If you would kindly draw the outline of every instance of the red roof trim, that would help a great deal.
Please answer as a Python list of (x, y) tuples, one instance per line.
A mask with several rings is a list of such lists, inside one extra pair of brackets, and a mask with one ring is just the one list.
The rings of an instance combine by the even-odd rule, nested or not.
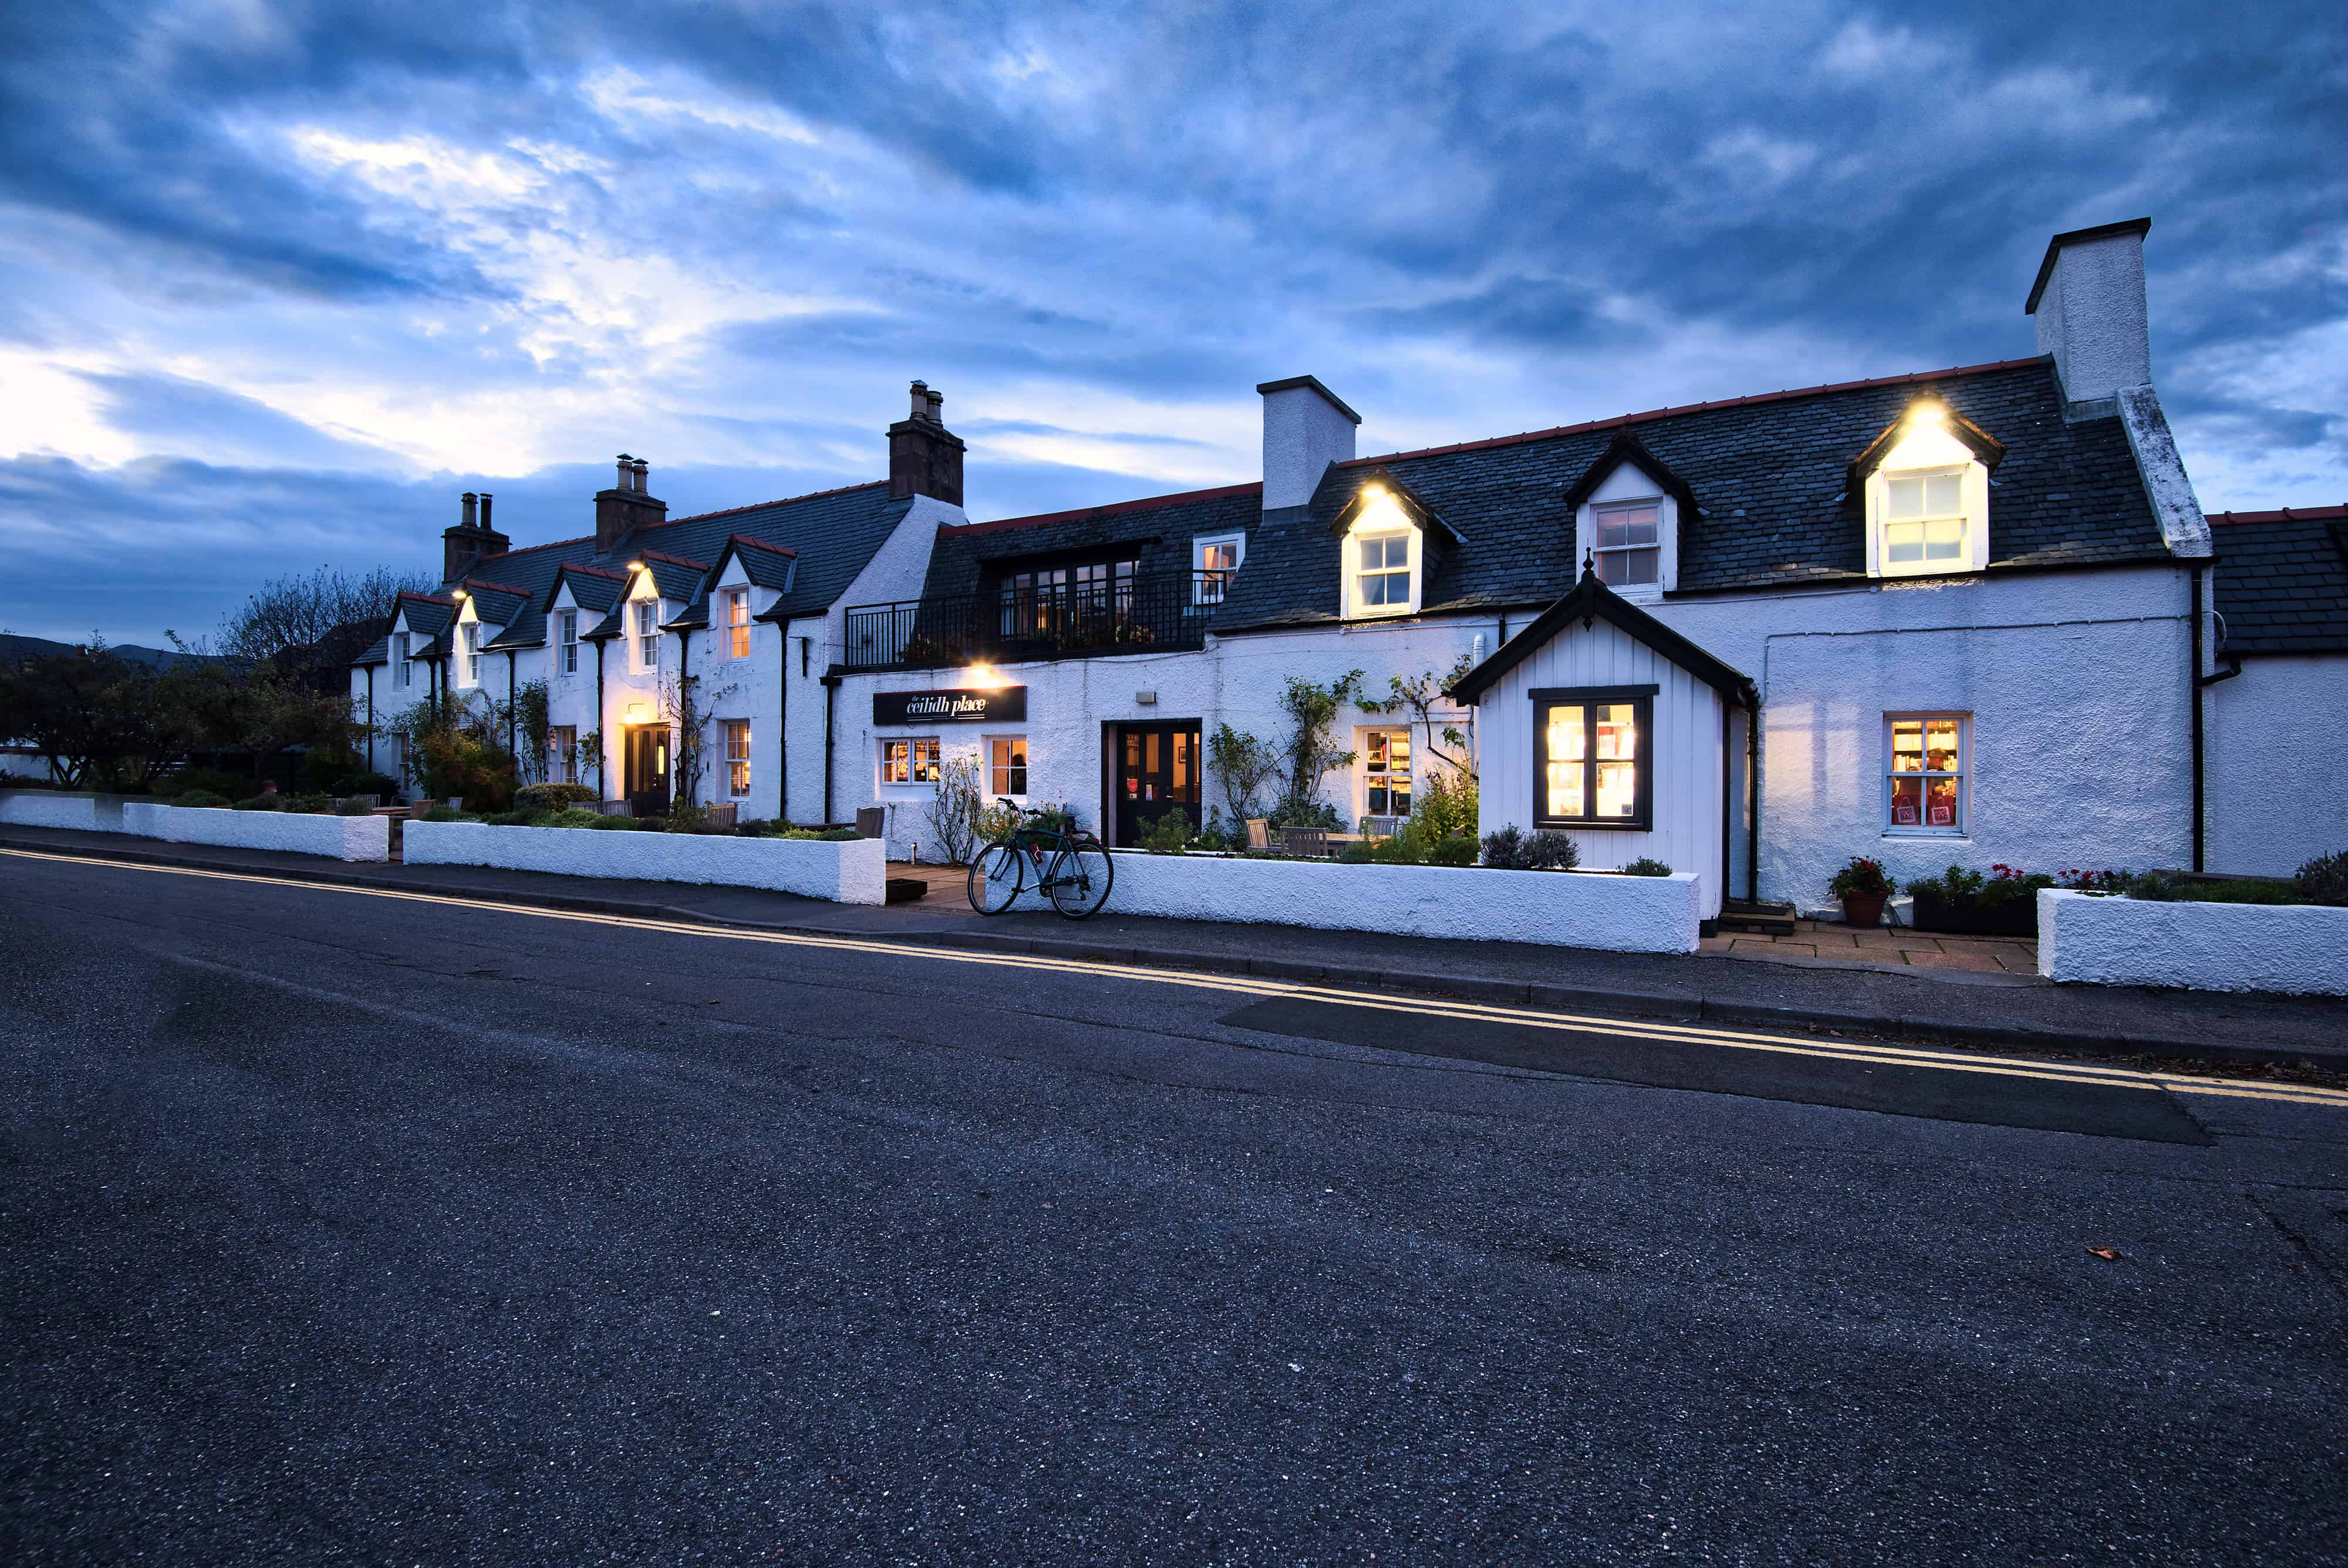
[(746, 546), (795, 558), (798, 552), (793, 548), (776, 544), (744, 534), (734, 533), (729, 535), (727, 542), (729, 546)]
[(1516, 435), (1351, 459), (1335, 466), (1354, 468), (1432, 456), (1487, 449), (1616, 428), (1714, 410), (1765, 404), (1859, 389), (1903, 386), (2021, 368), (2044, 362), (2042, 356), (1797, 388), (1639, 412)]
[(960, 535), (1001, 531), (1102, 515), (1118, 514), (1189, 502), (1227, 498), (1261, 491), (1261, 481), (1251, 482), (1068, 510), (1056, 512), (995, 520), (981, 523), (941, 525), (941, 532)]
[(468, 577), (459, 581), (461, 585), (469, 589), (482, 589), (528, 600), (531, 595), (529, 591), (489, 580)]
[(636, 552), (642, 558), (655, 560), (696, 571), (706, 572), (709, 568), (708, 563), (646, 548)]
[(2206, 520), (2212, 525), (2251, 524), (2304, 521), (2332, 521), (2348, 519), (2348, 504), (2306, 508), (2287, 507), (2275, 511), (2209, 513)]
[(565, 562), (559, 567), (558, 573), (578, 573), (592, 575), (614, 581), (626, 582), (628, 573), (582, 563)]
[(402, 591), (396, 595), (399, 600), (413, 600), (454, 608), (458, 603), (453, 596), (432, 593), (421, 593), (409, 591)]

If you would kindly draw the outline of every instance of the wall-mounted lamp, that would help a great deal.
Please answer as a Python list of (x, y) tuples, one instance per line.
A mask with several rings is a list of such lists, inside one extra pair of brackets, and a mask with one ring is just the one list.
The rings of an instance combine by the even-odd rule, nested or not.
[(632, 723), (644, 723), (651, 721), (654, 717), (653, 705), (647, 701), (633, 701), (624, 706), (623, 716), (626, 721)]

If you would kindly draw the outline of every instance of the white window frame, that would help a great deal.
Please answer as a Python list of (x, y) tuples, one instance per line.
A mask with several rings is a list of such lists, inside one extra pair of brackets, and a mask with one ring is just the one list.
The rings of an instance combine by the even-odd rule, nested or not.
[[(1342, 545), (1345, 555), (1342, 563), (1345, 619), (1372, 619), (1416, 614), (1421, 602), (1421, 570), (1424, 553), (1422, 531), (1415, 525), (1394, 526), (1383, 523), (1370, 528), (1349, 531)], [(1400, 570), (1406, 577), (1408, 594), (1403, 603), (1365, 603), (1362, 595), (1362, 580), (1366, 577), (1395, 575), (1395, 569), (1389, 566), (1374, 573), (1364, 572), (1360, 561), (1360, 546), (1366, 542), (1402, 539), (1406, 546), (1405, 564)]]
[(575, 726), (549, 726), (547, 771), (550, 782), (578, 783), (577, 730)]
[(1585, 558), (1594, 562), (1598, 553), (1598, 512), (1619, 506), (1653, 504), (1657, 510), (1658, 573), (1655, 583), (1608, 586), (1620, 596), (1637, 603), (1654, 603), (1677, 587), (1677, 550), (1680, 527), (1679, 501), (1633, 459), (1622, 459), (1578, 509), (1575, 519), (1577, 544), (1571, 569), (1578, 579)]
[[(1408, 726), (1377, 726), (1362, 728), (1356, 735), (1361, 759), (1359, 800), (1361, 816), (1408, 817), (1408, 801), (1415, 800), (1417, 744), (1414, 732)], [(1394, 737), (1401, 737), (1406, 752), (1399, 778), (1406, 799), (1404, 810), (1373, 811), (1369, 794), (1377, 780), (1386, 780), (1390, 805), (1395, 774), (1390, 752)], [(1386, 738), (1387, 759), (1383, 768), (1375, 763), (1376, 738)]]
[(466, 621), (460, 624), (458, 631), (458, 669), (461, 686), (469, 688), (479, 686), (480, 644), (480, 624), (477, 621)]
[[(886, 788), (936, 788), (942, 767), (942, 751), (941, 737), (885, 737), (879, 742), (880, 783)], [(891, 754), (895, 748), (904, 748), (901, 764), (902, 778), (891, 776), (901, 764)]]
[(403, 691), (410, 689), (413, 684), (413, 672), (411, 656), (411, 634), (402, 631), (392, 634), (392, 660), (396, 673), (396, 688)]
[(748, 587), (731, 587), (721, 590), (724, 601), (725, 618), (723, 624), (726, 637), (726, 656), (732, 659), (746, 659), (751, 655), (750, 597)]
[(565, 675), (577, 674), (579, 664), (578, 612), (572, 610), (560, 613), (557, 617), (560, 673)]
[[(1017, 801), (1027, 798), (1032, 779), (1033, 759), (1026, 734), (986, 736), (982, 743), (985, 771), (985, 795), (989, 801), (1006, 796)], [(1008, 773), (1012, 765), (996, 763), (996, 747), (1014, 744), (1019, 748), (1019, 761), (1015, 764), (1019, 776), (1017, 789), (1005, 788), (996, 782), (997, 771)]]
[[(1882, 724), (1879, 807), (1882, 833), (1885, 838), (1960, 840), (1971, 839), (1978, 765), (1973, 751), (1972, 715), (1946, 709), (1885, 712)], [(1893, 742), (1895, 725), (1902, 723), (1952, 722), (1957, 726), (1956, 768), (1895, 773)], [(1930, 818), (1929, 804), (1922, 804), (1931, 779), (1953, 779), (1957, 785), (1953, 824), (1934, 825), (1924, 820), (1910, 825), (1895, 822), (1893, 799), (1896, 782), (1908, 778), (1925, 781), (1919, 789), (1920, 818)]]
[(654, 673), (659, 669), (661, 634), (658, 629), (661, 614), (659, 600), (647, 598), (630, 601), (630, 637), (637, 673)]
[[(1243, 532), (1195, 537), (1192, 542), (1191, 562), (1193, 575), (1194, 604), (1202, 605), (1219, 605), (1227, 597), (1231, 583), (1244, 564), (1246, 538)], [(1230, 567), (1209, 568), (1206, 557), (1210, 550), (1227, 548), (1233, 552)], [(1220, 579), (1211, 582), (1203, 574), (1211, 570), (1217, 572)]]
[[(1890, 450), (1866, 481), (1867, 573), (1876, 578), (1946, 575), (1982, 571), (1988, 562), (1989, 511), (1989, 472), (1972, 450), (1940, 426), (1925, 424), (1913, 428)], [(1952, 471), (1961, 472), (1960, 490), (1965, 521), (1963, 541), (1954, 560), (1891, 562), (1888, 537), (1890, 480)]]
[[(719, 726), (722, 757), (727, 770), (728, 797), (736, 800), (747, 798), (751, 792), (753, 733), (751, 721), (745, 719), (720, 719)], [(737, 755), (736, 746), (736, 731), (741, 744)]]
[[(1660, 595), (1664, 583), (1664, 545), (1665, 514), (1664, 498), (1660, 496), (1593, 502), (1588, 509), (1590, 516), (1589, 552), (1601, 581), (1614, 592), (1627, 597)], [(1638, 510), (1650, 510), (1653, 513), (1655, 539), (1651, 542), (1611, 546), (1603, 543), (1602, 529), (1611, 515)], [(1608, 583), (1603, 567), (1609, 556), (1623, 556), (1653, 551), (1655, 566), (1653, 578), (1646, 583)]]

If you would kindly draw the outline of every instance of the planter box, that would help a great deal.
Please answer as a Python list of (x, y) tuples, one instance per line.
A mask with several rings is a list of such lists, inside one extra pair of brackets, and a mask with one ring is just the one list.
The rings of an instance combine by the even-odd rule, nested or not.
[(353, 861), (384, 861), (388, 860), (389, 820), (378, 817), (345, 817), (261, 810), (241, 811), (226, 808), (183, 808), (129, 802), (121, 808), (125, 832), (165, 841), (315, 855)]
[(1652, 878), (1606, 874), (1217, 858), (1117, 851), (1108, 913), (1377, 932), (1462, 940), (1492, 940), (1633, 952), (1693, 953), (1698, 949), (1702, 881), (1694, 872)]
[(2037, 909), (2034, 897), (2014, 898), (2003, 903), (1985, 905), (1973, 902), (1954, 903), (1920, 892), (1912, 897), (1913, 929), (1942, 933), (2023, 937), (2034, 936), (2038, 930)]
[(2178, 987), (2210, 990), (2348, 995), (2348, 908), (2152, 902), (2045, 889), (2038, 893), (2039, 973), (2055, 981)]
[(98, 830), (96, 799), (90, 795), (39, 790), (0, 790), (0, 824), (84, 830)]
[(887, 843), (878, 839), (836, 841), (799, 841), (624, 830), (489, 826), (479, 823), (409, 821), (403, 833), (405, 863), (478, 865), (578, 876), (758, 888), (847, 903), (883, 904), (885, 898)]

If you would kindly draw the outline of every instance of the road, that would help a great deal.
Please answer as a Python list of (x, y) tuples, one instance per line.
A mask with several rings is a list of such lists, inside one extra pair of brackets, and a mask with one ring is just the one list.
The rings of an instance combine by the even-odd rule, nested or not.
[(747, 934), (9, 853), (0, 855), (0, 1106), (5, 1130), (5, 1549), (11, 1563), (1150, 1562), (2318, 1563), (2348, 1549), (2348, 1103), (1835, 1045), (1358, 998), (1274, 984)]

